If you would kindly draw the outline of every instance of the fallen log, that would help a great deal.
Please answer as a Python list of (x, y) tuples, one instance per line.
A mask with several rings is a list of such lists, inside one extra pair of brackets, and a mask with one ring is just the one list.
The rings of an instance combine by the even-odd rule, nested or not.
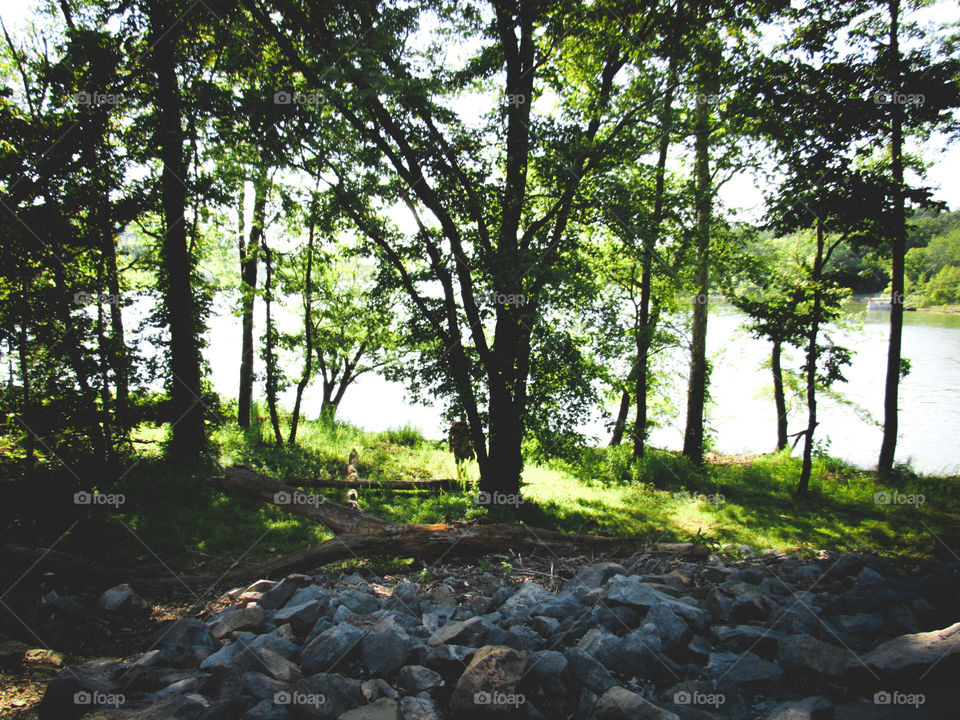
[(305, 487), (335, 489), (377, 489), (400, 490), (461, 490), (464, 486), (462, 481), (451, 478), (434, 478), (419, 480), (404, 480), (361, 478), (357, 480), (352, 480), (336, 478), (326, 478), (320, 479), (297, 477), (287, 477), (287, 483), (300, 488)]
[(225, 467), (225, 476), (219, 480), (221, 488), (272, 503), (285, 510), (327, 526), (337, 537), (331, 540), (259, 566), (260, 575), (264, 577), (315, 568), (323, 564), (353, 557), (372, 556), (411, 557), (430, 560), (442, 557), (477, 556), (499, 552), (544, 553), (557, 556), (590, 552), (621, 556), (641, 552), (665, 552), (704, 558), (710, 553), (709, 547), (690, 543), (660, 544), (634, 538), (619, 538), (565, 533), (521, 525), (494, 523), (456, 522), (433, 524), (392, 524), (357, 510), (324, 499), (312, 498), (316, 501), (309, 504), (310, 495), (295, 501), (293, 488), (243, 466)]

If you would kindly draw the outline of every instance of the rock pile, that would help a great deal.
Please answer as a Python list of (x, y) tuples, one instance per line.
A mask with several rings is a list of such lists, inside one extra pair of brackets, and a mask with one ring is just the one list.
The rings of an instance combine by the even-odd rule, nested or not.
[(63, 669), (51, 682), (39, 710), (41, 720), (87, 717), (108, 720), (284, 720), (290, 718), (357, 720), (426, 720), (494, 717), (511, 718), (659, 719), (764, 718), (771, 720), (839, 720), (955, 717), (960, 656), (960, 564), (929, 566), (924, 572), (904, 577), (876, 558), (853, 555), (807, 562), (770, 551), (750, 563), (713, 557), (705, 564), (680, 564), (667, 574), (644, 574), (631, 562), (589, 564), (554, 592), (533, 581), (504, 585), (489, 574), (480, 588), (454, 576), (432, 586), (353, 575), (336, 578), (291, 575), (279, 581), (262, 580), (228, 594), (233, 605), (204, 619), (179, 619), (160, 629), (145, 653), (128, 663), (105, 659)]

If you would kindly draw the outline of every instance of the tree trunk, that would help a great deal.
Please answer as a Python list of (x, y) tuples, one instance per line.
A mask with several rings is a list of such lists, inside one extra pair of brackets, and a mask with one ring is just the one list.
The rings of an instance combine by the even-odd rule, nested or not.
[(812, 274), (813, 302), (811, 322), (807, 338), (808, 339), (805, 369), (806, 373), (806, 393), (808, 412), (808, 420), (804, 436), (803, 462), (797, 493), (801, 498), (807, 495), (812, 468), (812, 453), (814, 434), (817, 423), (816, 390), (816, 376), (818, 353), (817, 341), (820, 319), (821, 295), (821, 281), (824, 244), (823, 224), (818, 218), (816, 224), (816, 253)]
[(608, 446), (613, 447), (621, 444), (626, 424), (630, 403), (630, 393), (625, 389), (622, 393), (620, 405), (612, 436)]
[[(877, 470), (883, 475), (887, 475), (893, 470), (898, 431), (898, 394), (901, 368), (906, 232), (903, 186), (902, 131), (902, 106), (894, 101), (891, 105), (892, 124), (891, 133), (891, 167), (894, 189), (891, 290), (890, 332), (885, 384), (883, 435)], [(890, 28), (889, 47), (892, 91), (899, 93), (901, 82), (899, 43), (899, 0), (889, 0)]]
[(279, 424), (279, 417), (277, 407), (278, 386), (276, 348), (277, 333), (272, 318), (272, 251), (263, 243), (263, 250), (266, 270), (265, 287), (266, 330), (265, 337), (266, 395), (270, 417), (276, 445), (280, 446), (284, 443)]
[[(21, 311), (21, 319), (19, 323), (18, 352), (19, 367), (22, 387), (22, 402), (20, 408), (20, 423), (25, 433), (25, 449), (27, 457), (27, 467), (31, 469), (35, 462), (35, 437), (32, 429), (33, 409), (31, 383), (29, 371), (29, 355), (27, 327), (23, 318), (27, 317), (25, 310)], [(20, 297), (26, 297), (25, 293)]]
[(262, 248), (268, 190), (268, 167), (262, 163), (254, 182), (254, 203), (249, 241), (244, 248), (242, 220), (244, 194), (241, 190), (240, 205), (241, 222), (239, 246), (241, 278), (242, 306), (242, 339), (238, 409), (238, 424), (243, 427), (249, 427), (252, 402), (252, 392), (254, 380), (254, 344), (253, 340), (254, 310), (258, 271), (258, 265)]
[(187, 166), (183, 148), (182, 107), (174, 48), (178, 38), (176, 18), (171, 15), (169, 4), (163, 0), (155, 0), (150, 4), (151, 60), (157, 82), (154, 99), (157, 116), (157, 147), (162, 166), (161, 190), (164, 231), (162, 250), (166, 312), (170, 331), (170, 383), (172, 438), (169, 454), (174, 461), (191, 464), (199, 458), (206, 444), (201, 393), (201, 380), (198, 320), (191, 279), (193, 261), (188, 249), (185, 219)]
[[(710, 122), (710, 106), (707, 101), (697, 102), (695, 134), (696, 174), (695, 207), (696, 217), (695, 243), (696, 247), (695, 283), (696, 287), (693, 302), (691, 353), (687, 398), (687, 406), (683, 453), (696, 467), (703, 463), (704, 409), (707, 392), (706, 338), (708, 313), (710, 228), (712, 211), (712, 193), (709, 160)], [(709, 98), (717, 80), (710, 77), (711, 70), (705, 58), (701, 57), (697, 87), (704, 96)]]
[(636, 336), (636, 364), (635, 395), (637, 403), (633, 442), (633, 459), (637, 460), (644, 455), (647, 432), (647, 407), (649, 353), (659, 313), (650, 311), (652, 292), (652, 264), (655, 246), (660, 234), (664, 202), (665, 172), (672, 129), (672, 104), (677, 77), (677, 52), (671, 53), (666, 89), (660, 119), (661, 132), (658, 149), (658, 160), (655, 172), (655, 186), (654, 207), (650, 230), (644, 237), (641, 267), (641, 293), (639, 326)]
[(130, 356), (126, 347), (120, 299), (120, 285), (115, 242), (113, 234), (104, 234), (102, 251), (105, 261), (106, 276), (110, 297), (111, 359), (113, 367), (116, 396), (114, 401), (116, 426), (126, 434), (130, 426), (129, 384)]
[(482, 464), (478, 456), (478, 464), (480, 472), (479, 489), (491, 495), (495, 493), (502, 495), (519, 495), (521, 475), (523, 466), (522, 449), (523, 430), (521, 418), (508, 389), (501, 383), (491, 383), (489, 406), (489, 427), (488, 456)]
[(774, 397), (777, 414), (777, 451), (785, 449), (788, 443), (788, 430), (786, 406), (781, 365), (782, 340), (774, 339), (771, 354), (771, 366), (773, 377)]
[(308, 236), (307, 262), (305, 278), (304, 301), (305, 358), (303, 372), (297, 386), (295, 402), (292, 414), (288, 445), (292, 446), (295, 444), (303, 393), (311, 378), (312, 373), (313, 349), (312, 304), (312, 265), (315, 229), (316, 224), (315, 220), (316, 204), (314, 201), (311, 208), (311, 215)]

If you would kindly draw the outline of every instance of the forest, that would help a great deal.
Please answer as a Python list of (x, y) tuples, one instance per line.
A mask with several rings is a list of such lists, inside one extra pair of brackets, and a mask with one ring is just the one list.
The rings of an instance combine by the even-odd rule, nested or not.
[[(900, 567), (960, 553), (958, 477), (919, 472), (897, 451), (914, 360), (904, 327), (920, 314), (960, 312), (960, 209), (930, 177), (936, 144), (949, 149), (960, 135), (960, 30), (955, 5), (904, 0), (696, 0), (415, 0), (128, 0), (45, 0), (29, 9), (0, 4), (0, 485), (4, 585), (61, 592), (122, 568), (148, 585), (162, 575), (208, 585), (346, 565), (491, 555), (505, 583), (517, 562), (502, 553), (580, 555), (630, 550), (706, 554), (765, 548), (774, 553), (868, 553)], [(711, 420), (715, 368), (706, 333), (723, 307), (741, 314), (743, 336), (765, 344), (770, 426), (777, 442), (758, 454), (720, 454)], [(884, 306), (883, 374), (873, 393), (883, 401), (869, 468), (830, 455), (822, 404), (842, 396), (856, 348), (837, 339), (853, 301)], [(371, 377), (402, 386), (409, 402), (436, 408), (444, 427), (400, 426), (373, 432), (383, 408), (370, 404), (368, 422), (343, 421), (340, 407)], [(682, 423), (682, 450), (657, 447), (650, 439), (670, 415)], [(34, 626), (12, 611), (0, 624), (1, 640)], [(214, 387), (211, 366), (229, 364), (235, 381), (229, 393)], [(682, 373), (661, 364), (667, 352), (684, 357)], [(960, 385), (948, 369), (944, 398)]]

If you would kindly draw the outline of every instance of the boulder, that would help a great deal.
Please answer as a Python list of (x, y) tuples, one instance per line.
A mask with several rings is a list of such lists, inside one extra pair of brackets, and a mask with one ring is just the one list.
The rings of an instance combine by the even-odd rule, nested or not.
[(346, 623), (340, 623), (323, 632), (312, 642), (302, 649), (300, 660), (303, 671), (307, 673), (328, 672), (332, 671), (342, 662), (348, 661), (359, 652), (359, 644), (364, 635), (362, 631), (353, 626)]
[(482, 712), (491, 715), (511, 716), (525, 699), (519, 692), (519, 685), (530, 665), (531, 659), (529, 655), (504, 646), (488, 646), (478, 648), (470, 663), (458, 680), (450, 701), (451, 710), (472, 713)]
[(275, 698), (275, 703), (286, 706), (292, 716), (312, 720), (332, 720), (340, 717), (343, 713), (368, 704), (359, 681), (338, 674), (319, 673), (303, 678), (292, 685), (289, 691)]
[(779, 643), (778, 658), (785, 670), (798, 672), (803, 675), (814, 675), (824, 678), (836, 679), (841, 678), (852, 662), (856, 662), (854, 654), (847, 649), (827, 643), (806, 635), (791, 635)]
[(868, 669), (881, 676), (895, 678), (899, 681), (916, 678), (926, 673), (936, 664), (936, 674), (941, 675), (949, 675), (955, 673), (960, 661), (960, 621), (944, 629), (928, 632), (903, 635), (883, 643), (861, 658)]
[(615, 686), (602, 695), (597, 703), (595, 713), (597, 720), (680, 720), (679, 715), (654, 705), (639, 695), (619, 686)]

